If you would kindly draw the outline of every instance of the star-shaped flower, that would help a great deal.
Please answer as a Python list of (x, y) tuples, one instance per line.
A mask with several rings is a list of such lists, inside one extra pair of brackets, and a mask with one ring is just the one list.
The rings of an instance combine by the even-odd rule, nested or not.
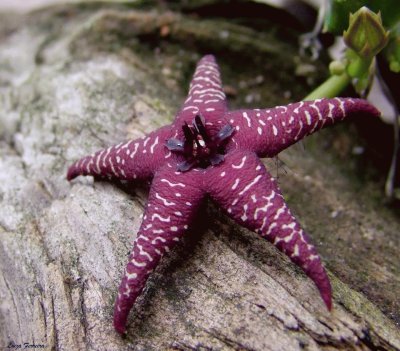
[(346, 117), (360, 114), (376, 116), (380, 113), (367, 102), (361, 99), (345, 98), (324, 99), (290, 104), (269, 109), (249, 109), (229, 111), (221, 83), (219, 69), (213, 56), (209, 55), (200, 59), (190, 86), (188, 96), (172, 124), (159, 129), (138, 140), (132, 140), (101, 150), (74, 163), (68, 170), (67, 180), (83, 175), (132, 181), (138, 179), (153, 179), (142, 223), (132, 249), (119, 290), (114, 312), (114, 326), (118, 333), (124, 333), (129, 312), (144, 287), (149, 275), (156, 267), (161, 257), (173, 247), (187, 230), (200, 204), (206, 197), (210, 197), (224, 209), (228, 215), (241, 225), (259, 234), (275, 245), (295, 262), (314, 281), (327, 307), (331, 309), (331, 288), (329, 280), (314, 246), (288, 208), (276, 182), (268, 172), (259, 158), (276, 156), (279, 152), (308, 135)]

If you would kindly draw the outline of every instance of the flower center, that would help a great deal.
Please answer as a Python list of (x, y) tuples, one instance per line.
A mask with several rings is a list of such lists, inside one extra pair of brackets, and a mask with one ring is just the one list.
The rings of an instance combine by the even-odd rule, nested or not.
[(185, 139), (183, 141), (173, 138), (167, 140), (166, 146), (170, 151), (178, 153), (184, 156), (185, 160), (178, 164), (177, 170), (183, 172), (187, 171), (194, 167), (206, 168), (211, 165), (216, 165), (220, 163), (224, 160), (224, 147), (227, 141), (234, 132), (234, 128), (229, 124), (224, 126), (214, 137), (210, 137), (206, 130), (204, 118), (200, 115), (196, 115), (190, 126), (186, 122), (182, 127)]

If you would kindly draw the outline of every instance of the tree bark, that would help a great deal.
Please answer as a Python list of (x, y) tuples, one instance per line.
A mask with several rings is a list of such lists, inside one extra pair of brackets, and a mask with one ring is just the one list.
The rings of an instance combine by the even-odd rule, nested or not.
[[(334, 294), (334, 310), (328, 313), (313, 283), (283, 255), (267, 242), (233, 223), (212, 204), (205, 206), (187, 237), (162, 263), (153, 274), (131, 313), (127, 338), (121, 338), (112, 328), (112, 312), (118, 286), (132, 242), (140, 223), (147, 192), (147, 185), (113, 184), (81, 177), (71, 184), (66, 181), (66, 169), (73, 161), (102, 147), (142, 135), (170, 122), (183, 99), (196, 60), (206, 53), (215, 53), (222, 67), (223, 78), (233, 106), (250, 105), (261, 107), (286, 103), (302, 97), (308, 87), (296, 80), (296, 32), (286, 32), (287, 41), (278, 40), (276, 23), (264, 31), (222, 20), (198, 18), (171, 12), (144, 11), (120, 5), (77, 5), (51, 7), (23, 16), (2, 14), (0, 20), (0, 332), (0, 346), (4, 348), (39, 348), (50, 350), (400, 350), (398, 302), (400, 272), (398, 255), (400, 220), (392, 211), (370, 197), (380, 191), (376, 184), (368, 183), (368, 192), (362, 192), (350, 174), (354, 163), (347, 168), (337, 161), (336, 143), (352, 144), (349, 134), (327, 131), (307, 142), (307, 153), (293, 147), (279, 157), (286, 164), (287, 174), (277, 169), (282, 189), (299, 220), (310, 233), (330, 273)], [(321, 64), (307, 63), (309, 69), (321, 75)], [(321, 147), (328, 139), (334, 150), (328, 152)]]

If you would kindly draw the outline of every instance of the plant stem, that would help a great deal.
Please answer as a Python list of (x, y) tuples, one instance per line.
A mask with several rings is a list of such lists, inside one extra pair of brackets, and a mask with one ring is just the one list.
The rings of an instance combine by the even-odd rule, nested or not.
[(322, 98), (331, 98), (335, 97), (342, 91), (346, 88), (351, 81), (351, 77), (345, 72), (340, 75), (334, 75), (329, 78), (323, 83), (302, 100), (312, 100)]
[(355, 54), (353, 58), (350, 62), (347, 68), (347, 71), (350, 76), (356, 78), (360, 78), (368, 74), (368, 72), (372, 62), (372, 59), (367, 58), (369, 59), (362, 58), (356, 54)]

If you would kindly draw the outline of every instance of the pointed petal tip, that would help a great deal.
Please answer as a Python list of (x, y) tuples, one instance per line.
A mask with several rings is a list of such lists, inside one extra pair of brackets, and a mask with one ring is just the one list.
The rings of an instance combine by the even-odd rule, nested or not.
[(203, 56), (200, 61), (201, 62), (211, 62), (216, 63), (216, 59), (214, 55), (210, 54), (206, 54), (208, 55)]
[(381, 116), (381, 112), (373, 105), (371, 103), (364, 99), (356, 99), (361, 113), (370, 115), (374, 117), (379, 117)]
[(125, 326), (119, 325), (118, 326), (115, 322), (114, 324), (114, 328), (116, 332), (122, 336), (125, 336), (127, 332), (126, 331), (126, 330)]
[(126, 330), (126, 325), (127, 317), (128, 315), (124, 312), (126, 311), (118, 312), (116, 308), (116, 305), (114, 309), (114, 314), (113, 323), (115, 331), (121, 335), (121, 336), (125, 336), (127, 331)]
[(329, 311), (333, 310), (332, 309), (332, 290), (329, 278), (328, 277), (325, 270), (323, 269), (321, 273), (314, 276), (312, 278), (316, 285), (320, 293), (320, 295), (328, 310)]
[(324, 291), (320, 291), (321, 296), (329, 312), (333, 311), (332, 310), (332, 302), (331, 291), (328, 292)]
[(75, 178), (76, 178), (78, 174), (75, 173), (77, 173), (74, 166), (72, 166), (68, 169), (66, 178), (69, 182), (70, 181)]
[(331, 311), (332, 307), (332, 290), (330, 281), (326, 271), (323, 266), (320, 259), (317, 259), (312, 261), (312, 262), (305, 270), (306, 274), (312, 279), (319, 291), (320, 295), (328, 310)]

